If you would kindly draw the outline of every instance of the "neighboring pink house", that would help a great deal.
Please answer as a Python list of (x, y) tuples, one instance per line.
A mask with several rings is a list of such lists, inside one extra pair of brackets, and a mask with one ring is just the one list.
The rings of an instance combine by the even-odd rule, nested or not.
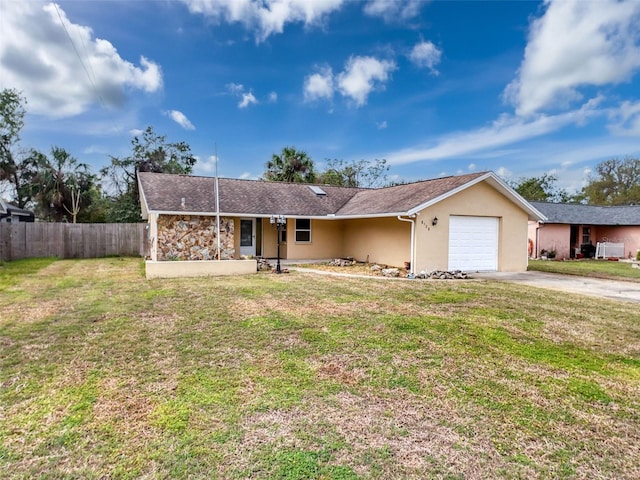
[(597, 243), (607, 242), (624, 244), (624, 252), (623, 257), (635, 257), (640, 246), (640, 206), (594, 206), (590, 205), (535, 202), (530, 202), (535, 208), (548, 218), (545, 222), (529, 221), (529, 256), (535, 258), (540, 257), (542, 251), (557, 251), (556, 258), (588, 258), (593, 257)]

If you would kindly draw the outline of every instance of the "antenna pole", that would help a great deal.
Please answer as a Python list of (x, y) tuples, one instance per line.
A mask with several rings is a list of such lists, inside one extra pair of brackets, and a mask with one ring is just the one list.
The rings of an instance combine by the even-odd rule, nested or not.
[(221, 261), (221, 255), (220, 232), (220, 212), (219, 195), (218, 162), (218, 158), (217, 143), (214, 143), (215, 167), (215, 187), (216, 195), (215, 199), (216, 203), (216, 219), (217, 241), (217, 259)]

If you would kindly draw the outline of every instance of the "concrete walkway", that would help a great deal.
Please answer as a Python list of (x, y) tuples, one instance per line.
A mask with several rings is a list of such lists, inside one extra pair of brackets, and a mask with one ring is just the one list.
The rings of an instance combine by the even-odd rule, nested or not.
[(556, 274), (532, 271), (518, 273), (497, 272), (469, 274), (471, 278), (483, 279), (508, 282), (565, 292), (569, 293), (629, 302), (640, 303), (640, 282), (624, 281)]

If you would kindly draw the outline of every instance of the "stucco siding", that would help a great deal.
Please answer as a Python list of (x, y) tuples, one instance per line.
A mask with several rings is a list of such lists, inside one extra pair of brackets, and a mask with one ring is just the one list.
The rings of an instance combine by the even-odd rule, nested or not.
[(145, 264), (145, 270), (146, 278), (150, 279), (155, 278), (174, 278), (191, 277), (240, 275), (255, 274), (257, 270), (257, 262), (254, 258), (253, 260), (239, 260), (205, 261), (201, 260), (193, 261), (165, 262), (147, 261)]
[(401, 267), (410, 260), (410, 223), (400, 221), (395, 217), (391, 218), (357, 219), (344, 221), (344, 252), (343, 256), (352, 257), (359, 261), (368, 261), (392, 266)]
[[(527, 213), (487, 184), (480, 183), (419, 212), (416, 218), (416, 263), (414, 271), (446, 270), (448, 266), (449, 226), (450, 216), (474, 216), (495, 217), (499, 219), (498, 271), (525, 271), (527, 267), (527, 231), (528, 217)], [(437, 225), (432, 225), (434, 217), (438, 218)], [(468, 238), (469, 243), (473, 242), (473, 238)]]
[(591, 243), (595, 246), (599, 242), (624, 243), (624, 257), (635, 257), (640, 246), (640, 226), (603, 226), (581, 225), (577, 226), (578, 230), (576, 245), (570, 245), (570, 238), (571, 226), (567, 224), (539, 224), (535, 222), (529, 222), (529, 239), (533, 244), (533, 257), (540, 256), (541, 250), (557, 250), (557, 258), (571, 258), (571, 248), (579, 249), (583, 239), (583, 227), (589, 227)]
[[(275, 227), (271, 225), (268, 218), (262, 220), (262, 257), (275, 258), (277, 255), (277, 231)], [(284, 242), (280, 247), (280, 252), (281, 258), (286, 258), (286, 250), (287, 246)]]
[(556, 258), (570, 258), (570, 225), (564, 224), (543, 224), (538, 229), (537, 249), (534, 249), (534, 255), (541, 255), (542, 250), (550, 251), (551, 250), (557, 250)]
[(150, 250), (150, 260), (154, 261), (158, 261), (158, 214), (153, 213), (148, 215), (149, 234)]
[(624, 243), (624, 252), (625, 257), (630, 257), (635, 258), (640, 247), (640, 226), (612, 226), (608, 227), (598, 227), (597, 234), (594, 245), (598, 242)]
[(311, 242), (295, 242), (295, 220), (289, 219), (287, 227), (287, 259), (329, 259), (343, 256), (343, 223), (338, 220), (319, 220), (315, 219), (311, 220)]

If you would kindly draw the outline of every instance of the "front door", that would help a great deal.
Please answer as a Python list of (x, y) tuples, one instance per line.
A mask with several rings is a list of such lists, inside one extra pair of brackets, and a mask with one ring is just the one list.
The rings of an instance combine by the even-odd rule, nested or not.
[(240, 218), (240, 255), (251, 256), (256, 256), (256, 218)]

